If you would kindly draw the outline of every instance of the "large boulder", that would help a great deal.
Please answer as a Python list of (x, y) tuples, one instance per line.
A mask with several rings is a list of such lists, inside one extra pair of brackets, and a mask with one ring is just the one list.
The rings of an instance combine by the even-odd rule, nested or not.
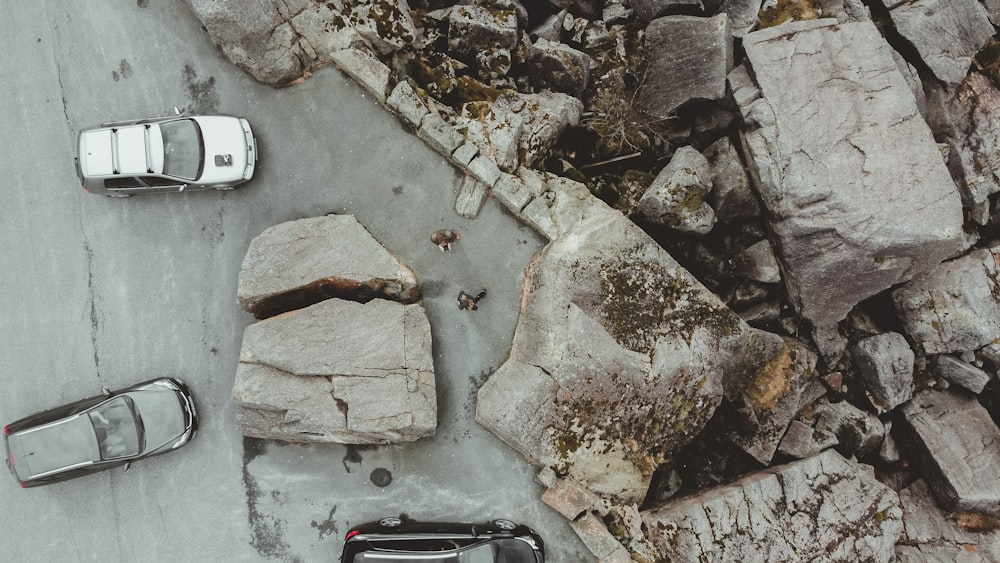
[(893, 23), (901, 35), (914, 46), (925, 63), (938, 79), (950, 86), (958, 85), (965, 78), (974, 56), (995, 32), (986, 9), (978, 0), (920, 0), (905, 2), (894, 0), (880, 0), (888, 9)]
[(944, 263), (892, 292), (892, 297), (896, 310), (904, 323), (904, 330), (921, 354), (935, 354), (975, 350), (1000, 338), (1000, 244), (989, 248), (974, 250), (966, 255)]
[(423, 306), (376, 299), (365, 304), (339, 299), (330, 299), (314, 305), (249, 325), (245, 331), (232, 395), (237, 427), (246, 436), (298, 442), (331, 442), (355, 444), (389, 443), (414, 440), (434, 434), (436, 427), (436, 396), (429, 324)]
[(937, 505), (926, 481), (920, 478), (898, 493), (903, 512), (904, 536), (896, 547), (898, 561), (903, 562), (969, 561), (980, 562), (995, 561), (996, 554), (1000, 554), (1000, 530), (995, 528), (995, 520), (976, 514), (948, 514)]
[(237, 294), (240, 305), (259, 319), (316, 303), (324, 299), (339, 297), (363, 301), (378, 297), (413, 303), (421, 297), (414, 272), (385, 249), (352, 215), (327, 215), (282, 223), (268, 228), (252, 241), (244, 258), (239, 278)]
[(285, 85), (301, 77), (305, 69), (302, 59), (308, 59), (299, 43), (299, 35), (276, 7), (273, 0), (185, 0), (212, 40), (229, 60), (263, 83), (274, 85)]
[(976, 400), (976, 396), (955, 386), (945, 391), (927, 390), (920, 393), (900, 408), (903, 415), (899, 426), (916, 458), (924, 479), (928, 481), (941, 507), (950, 511), (974, 511), (1000, 516), (1000, 432), (987, 410)]
[(828, 360), (843, 353), (843, 344), (835, 340), (836, 325), (858, 302), (928, 270), (970, 245), (963, 230), (962, 202), (928, 126), (920, 116), (911, 91), (896, 66), (889, 46), (873, 23), (817, 20), (790, 23), (748, 34), (744, 40), (748, 68), (741, 67), (730, 74), (730, 84), (745, 121), (742, 138), (753, 177), (767, 209), (789, 296), (803, 318), (813, 325), (818, 346)]
[(680, 106), (690, 100), (719, 100), (726, 96), (726, 75), (733, 65), (733, 48), (726, 15), (722, 14), (709, 18), (690, 16), (666, 16), (653, 20), (646, 28), (643, 52), (648, 65), (642, 86), (637, 94), (636, 103), (641, 110), (656, 120), (664, 120), (673, 117)]
[(588, 194), (555, 201), (551, 216), (561, 222), (576, 217), (529, 265), (522, 295), (522, 309), (509, 358), (479, 390), (477, 420), (535, 463), (553, 468), (598, 493), (631, 503), (643, 500), (653, 471), (671, 452), (698, 435), (724, 396), (734, 398), (741, 392), (754, 372), (779, 352), (780, 338), (748, 327), (641, 230), (616, 211)]
[(875, 479), (870, 467), (848, 461), (831, 449), (816, 456), (752, 474), (732, 484), (715, 488), (641, 512), (642, 528), (647, 531), (646, 540), (626, 541), (626, 546), (639, 553), (652, 554), (656, 561), (694, 562), (699, 561), (729, 561), (746, 559), (775, 562), (824, 561), (894, 561), (894, 548), (902, 528), (902, 513), (896, 493)]

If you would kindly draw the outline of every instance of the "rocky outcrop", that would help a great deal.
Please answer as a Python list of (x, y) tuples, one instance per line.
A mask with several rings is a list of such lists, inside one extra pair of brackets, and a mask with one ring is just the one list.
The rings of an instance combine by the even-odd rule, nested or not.
[(1000, 245), (984, 249), (975, 250), (962, 257), (944, 263), (892, 292), (892, 298), (907, 335), (921, 354), (935, 354), (975, 350), (1000, 337)]
[(916, 395), (912, 400), (901, 407), (902, 417), (900, 426), (920, 464), (923, 476), (928, 482), (940, 505), (947, 510), (981, 512), (1000, 516), (1000, 431), (984, 407), (979, 404), (974, 395), (956, 387), (945, 391), (927, 390)]
[(633, 552), (645, 555), (644, 561), (738, 560), (752, 554), (757, 559), (773, 562), (795, 562), (807, 560), (840, 561), (893, 561), (895, 544), (902, 529), (902, 513), (896, 493), (875, 479), (870, 468), (846, 460), (832, 450), (814, 457), (763, 471), (729, 485), (719, 487), (640, 513), (646, 536), (626, 544)]
[(242, 264), (237, 293), (240, 305), (259, 319), (307, 306), (332, 297), (338, 297), (364, 301), (377, 297), (411, 303), (421, 298), (414, 273), (391, 254), (351, 215), (328, 215), (283, 223), (267, 229), (251, 242)]
[(963, 80), (968, 72), (972, 58), (995, 32), (986, 10), (978, 0), (920, 0), (916, 2), (900, 2), (893, 0), (881, 0), (884, 6), (888, 8), (894, 25), (901, 35), (917, 49), (923, 61), (939, 80), (950, 86), (956, 86)]
[(420, 296), (414, 273), (385, 250), (352, 215), (330, 215), (279, 224), (269, 228), (251, 242), (242, 266), (238, 294), (241, 305), (261, 320), (246, 327), (232, 393), (237, 428), (246, 436), (296, 442), (385, 443), (415, 440), (433, 434), (436, 428), (436, 396), (429, 321), (422, 306), (414, 303)]
[(751, 329), (631, 222), (590, 195), (590, 203), (576, 208), (582, 216), (541, 252), (529, 266), (523, 291), (522, 308), (510, 356), (479, 391), (476, 419), (536, 464), (552, 467), (601, 495), (635, 503), (644, 497), (653, 471), (671, 451), (691, 440), (704, 426), (724, 396), (736, 398), (755, 371), (776, 355), (780, 342), (771, 335)]
[(944, 121), (938, 125), (944, 139), (950, 144), (949, 167), (961, 188), (965, 206), (971, 209), (971, 218), (981, 224), (986, 224), (990, 216), (989, 197), (1000, 191), (1000, 91), (991, 79), (979, 73), (971, 73), (958, 87), (956, 93), (943, 107), (940, 118)]
[(429, 322), (421, 305), (407, 305), (378, 298), (365, 304), (339, 299), (330, 299), (317, 304), (249, 325), (245, 331), (232, 396), (238, 430), (247, 436), (297, 442), (332, 442), (354, 444), (388, 443), (410, 441), (434, 434), (436, 427), (436, 397)]
[(741, 134), (756, 185), (768, 211), (791, 302), (814, 327), (816, 340), (824, 355), (835, 360), (844, 348), (835, 338), (835, 325), (860, 301), (936, 266), (939, 262), (960, 252), (969, 244), (962, 230), (963, 217), (960, 198), (926, 123), (920, 118), (911, 92), (898, 71), (888, 45), (871, 22), (843, 23), (811, 21), (792, 23), (748, 34), (744, 41), (747, 67), (734, 70), (729, 79), (746, 124)]

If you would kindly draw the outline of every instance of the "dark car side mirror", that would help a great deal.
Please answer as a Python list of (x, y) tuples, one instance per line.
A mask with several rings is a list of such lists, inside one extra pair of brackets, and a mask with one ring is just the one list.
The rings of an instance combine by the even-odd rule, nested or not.
[(130, 468), (131, 464), (130, 461), (123, 466), (123, 472), (127, 472)]

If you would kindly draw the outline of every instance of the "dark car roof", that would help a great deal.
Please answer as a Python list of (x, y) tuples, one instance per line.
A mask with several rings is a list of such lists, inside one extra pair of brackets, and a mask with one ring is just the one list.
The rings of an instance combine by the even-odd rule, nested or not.
[[(15, 442), (11, 447), (18, 449), (21, 464), (17, 465), (19, 476), (23, 479), (36, 477), (49, 472), (80, 464), (92, 462), (101, 459), (97, 438), (89, 418), (84, 412), (54, 423), (24, 430), (9, 438)], [(27, 475), (19, 470), (25, 465), (28, 470)]]

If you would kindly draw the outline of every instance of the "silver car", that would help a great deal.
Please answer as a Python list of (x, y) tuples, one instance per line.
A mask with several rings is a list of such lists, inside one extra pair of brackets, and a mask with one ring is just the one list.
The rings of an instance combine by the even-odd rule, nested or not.
[(173, 192), (206, 189), (228, 190), (250, 180), (254, 173), (257, 157), (256, 140), (248, 121), (244, 118), (222, 115), (179, 115), (174, 116), (107, 123), (80, 131), (78, 139), (77, 171), (85, 191), (115, 197), (125, 197), (139, 193)]

